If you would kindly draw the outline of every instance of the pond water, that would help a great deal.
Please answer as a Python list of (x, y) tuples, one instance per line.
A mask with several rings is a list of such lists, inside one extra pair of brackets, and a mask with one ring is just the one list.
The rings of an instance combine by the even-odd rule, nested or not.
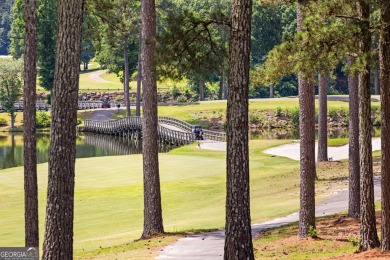
[[(87, 133), (78, 135), (76, 142), (76, 157), (80, 158), (95, 157), (130, 154), (138, 154), (142, 153), (142, 145), (141, 141), (132, 141), (126, 138)], [(0, 169), (15, 167), (23, 165), (23, 135), (20, 133), (0, 133)], [(273, 130), (250, 132), (250, 139), (299, 139), (299, 132), (296, 130), (283, 130), (273, 129)], [(37, 157), (38, 163), (43, 163), (48, 161), (48, 154), (50, 139), (49, 134), (37, 133)], [(331, 129), (328, 134), (329, 138), (348, 138), (348, 129), (341, 128), (339, 129)], [(160, 144), (159, 149), (159, 153), (168, 152), (176, 146), (164, 145)], [(380, 129), (376, 128), (371, 131), (373, 136), (380, 136)]]
[[(142, 141), (132, 141), (126, 138), (86, 133), (77, 137), (76, 144), (76, 157), (79, 158), (95, 157), (130, 154), (138, 154), (142, 153)], [(0, 169), (15, 167), (23, 165), (23, 135), (20, 133), (0, 133)], [(40, 133), (36, 135), (37, 142), (37, 159), (38, 163), (43, 163), (48, 161), (48, 155), (50, 139), (49, 134), (44, 134)], [(173, 146), (159, 144), (159, 152), (167, 152), (175, 147)]]

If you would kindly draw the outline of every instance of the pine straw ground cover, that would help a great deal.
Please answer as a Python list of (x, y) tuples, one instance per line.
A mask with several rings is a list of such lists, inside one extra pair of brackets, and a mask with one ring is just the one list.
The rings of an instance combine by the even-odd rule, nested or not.
[[(322, 218), (316, 222), (318, 238), (310, 238), (299, 240), (297, 238), (297, 230), (298, 228), (296, 223), (291, 225), (266, 231), (260, 234), (254, 243), (256, 259), (341, 259), (345, 260), (360, 259), (390, 259), (390, 252), (381, 253), (378, 249), (357, 253), (359, 244), (359, 220), (347, 217), (344, 215), (337, 215), (332, 217)], [(377, 228), (380, 229), (380, 217), (377, 217)], [(376, 216), (380, 216), (379, 211)]]

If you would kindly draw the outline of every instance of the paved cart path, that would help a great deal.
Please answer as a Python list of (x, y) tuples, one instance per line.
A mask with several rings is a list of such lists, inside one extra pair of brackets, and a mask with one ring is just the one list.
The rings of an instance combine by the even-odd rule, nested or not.
[[(224, 239), (224, 230), (209, 232), (200, 234), (190, 235), (180, 239), (176, 242), (164, 248), (157, 259), (174, 259), (179, 260), (183, 259), (190, 260), (214, 260), (223, 259)], [(321, 202), (316, 205), (316, 215), (317, 217), (335, 214), (344, 211), (348, 210), (348, 190), (341, 190), (329, 198)], [(260, 232), (267, 229), (282, 226), (293, 222), (297, 222), (299, 218), (298, 211), (287, 216), (275, 219), (265, 222), (252, 225), (252, 237)], [(294, 144), (284, 145), (267, 150), (266, 153), (275, 154), (279, 156), (285, 156), (296, 160), (296, 154), (299, 160), (299, 143), (292, 143)], [(335, 160), (348, 158), (348, 150), (343, 147), (335, 147), (329, 151), (329, 157), (333, 156)], [(226, 151), (226, 143), (214, 142), (201, 142), (201, 148), (206, 149), (219, 150)], [(380, 179), (376, 177), (374, 181), (375, 189), (375, 199), (380, 200)], [(378, 145), (378, 138), (373, 138), (373, 149), (376, 150), (380, 149), (380, 139)]]
[(115, 83), (104, 79), (100, 77), (102, 74), (106, 72), (106, 70), (99, 70), (94, 72), (87, 76), (91, 79), (97, 82), (106, 83)]

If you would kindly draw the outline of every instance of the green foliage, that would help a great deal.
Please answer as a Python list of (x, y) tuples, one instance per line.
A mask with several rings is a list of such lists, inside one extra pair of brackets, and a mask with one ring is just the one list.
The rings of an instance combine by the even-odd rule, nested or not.
[(360, 241), (359, 237), (355, 237), (356, 236), (352, 237), (349, 237), (348, 240), (352, 245), (354, 247), (358, 247), (360, 243)]
[(256, 110), (252, 110), (254, 111), (249, 111), (249, 123), (252, 124), (256, 124), (260, 123), (264, 120), (264, 116), (263, 115), (260, 111)]
[[(124, 50), (127, 49), (129, 66), (129, 75), (133, 74), (137, 67), (138, 55), (139, 16), (139, 2), (127, 0), (117, 0), (113, 1), (103, 0), (98, 0), (94, 1), (88, 1), (83, 28), (83, 32), (85, 43), (90, 40), (95, 54), (95, 58), (102, 68), (107, 69), (112, 72), (118, 75), (123, 83), (124, 59)], [(87, 47), (92, 49), (92, 46)]]
[(220, 74), (222, 70), (226, 70), (227, 54), (228, 30), (229, 10), (230, 2), (226, 0), (220, 1), (206, 1), (196, 0), (194, 1), (162, 1), (159, 11), (158, 42), (158, 70), (161, 77), (176, 78), (186, 78), (195, 84), (201, 79), (207, 82), (215, 79), (216, 75)]
[(11, 126), (14, 127), (14, 121), (16, 116), (15, 112), (14, 103), (18, 100), (21, 93), (23, 84), (22, 82), (23, 62), (22, 60), (4, 59), (0, 59), (0, 102), (2, 102), (2, 105), (9, 114), (11, 118)]
[(350, 5), (344, 1), (312, 1), (304, 11), (304, 30), (293, 37), (289, 37), (281, 44), (272, 49), (268, 54), (266, 62), (262, 65), (258, 67), (256, 73), (253, 73), (252, 80), (258, 85), (268, 85), (272, 83), (276, 83), (282, 78), (293, 73), (301, 75), (308, 78), (313, 77), (316, 73), (332, 71), (343, 59), (347, 53), (353, 52), (357, 52), (357, 46), (358, 28), (355, 24), (344, 18), (340, 18), (340, 16), (353, 16), (354, 14)]
[(57, 32), (58, 0), (38, 0), (38, 47), (37, 52), (38, 64), (39, 84), (45, 89), (49, 91), (53, 88), (54, 79), (55, 63), (56, 46)]
[(51, 117), (49, 113), (44, 111), (39, 111), (36, 115), (36, 127), (39, 128), (45, 128), (50, 126), (51, 122)]
[(4, 118), (0, 118), (0, 127), (3, 127), (8, 125), (8, 123), (6, 119)]
[(14, 3), (12, 10), (12, 14), (13, 18), (10, 31), (9, 34), (10, 40), (11, 40), (9, 48), (9, 54), (13, 56), (15, 58), (20, 58), (24, 52), (24, 32), (25, 24), (23, 18), (24, 4), (25, 0), (15, 0)]
[(299, 126), (299, 108), (297, 107), (293, 107), (291, 108), (286, 108), (286, 117), (291, 119), (292, 122), (295, 127)]
[(13, 1), (9, 0), (3, 0), (1, 1), (0, 2), (0, 55), (7, 55), (8, 53), (8, 48), (10, 43), (10, 39), (8, 36), (12, 22), (12, 5)]
[(308, 235), (312, 238), (318, 238), (318, 230), (314, 228), (314, 227), (310, 225), (308, 228)]

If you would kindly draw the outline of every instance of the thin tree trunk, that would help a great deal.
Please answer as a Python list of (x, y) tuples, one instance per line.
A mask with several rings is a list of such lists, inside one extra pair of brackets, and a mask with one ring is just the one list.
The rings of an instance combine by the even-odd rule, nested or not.
[(269, 89), (270, 94), (269, 92), (269, 98), (274, 98), (274, 85), (272, 84), (270, 84)]
[[(384, 26), (381, 31), (379, 53), (380, 58), (381, 90), (381, 133), (390, 133), (390, 32), (390, 2), (386, 0), (380, 0), (381, 21)], [(382, 191), (381, 198), (382, 214), (381, 237), (381, 250), (386, 251), (390, 250), (390, 165), (389, 161), (390, 157), (390, 134), (381, 134), (381, 173), (382, 177), (381, 184)]]
[[(226, 78), (225, 76), (224, 87), (224, 93), (223, 91), (224, 95), (223, 93), (224, 97), (224, 100), (226, 100), (228, 95), (228, 83), (226, 83)], [(226, 73), (224, 70), (223, 72), (224, 76)]]
[(221, 100), (222, 100), (223, 96), (224, 82), (225, 78), (224, 69), (222, 66), (221, 70), (221, 74), (219, 88), (218, 99)]
[(205, 83), (203, 79), (200, 79), (199, 82), (199, 97), (200, 101), (204, 101), (204, 87)]
[[(129, 89), (129, 62), (128, 55), (127, 46), (125, 43), (124, 52), (124, 93), (125, 91), (124, 95), (125, 99), (126, 111), (127, 116), (131, 116), (130, 106)], [(126, 43), (128, 42), (126, 41), (125, 41)]]
[(141, 112), (140, 114), (141, 93), (142, 74), (142, 67), (141, 56), (141, 52), (142, 46), (141, 48), (142, 40), (141, 42), (142, 34), (140, 31), (139, 51), (138, 56), (138, 69), (137, 80), (137, 84), (136, 103), (136, 116), (140, 116)]
[[(299, 224), (299, 230), (298, 237), (303, 238), (307, 237), (309, 228), (311, 227), (315, 228), (315, 180), (316, 176), (315, 161), (315, 106), (314, 85), (312, 80), (298, 76), (299, 102), (300, 109), (299, 114), (300, 144), (300, 201)], [(307, 4), (309, 0), (297, 0), (297, 25), (298, 31), (303, 31), (303, 9)]]
[(23, 114), (24, 128), (24, 174), (25, 218), (25, 247), (39, 247), (38, 204), (37, 164), (36, 147), (36, 141), (35, 137), (36, 127), (35, 123), (36, 119), (36, 91), (37, 63), (37, 5), (35, 0), (26, 0), (24, 9), (25, 29), (25, 40), (24, 67), (24, 100), (23, 98), (24, 106)]
[(73, 259), (73, 229), (74, 207), (74, 188), (76, 144), (77, 109), (78, 101), (79, 67), (80, 61), (82, 26), (84, 0), (63, 0), (59, 2), (57, 54), (55, 70), (55, 75), (52, 106), (52, 119), (50, 141), (47, 200), (45, 229), (43, 249), (43, 259)]
[(378, 66), (375, 66), (374, 77), (374, 93), (375, 95), (379, 95), (380, 93), (380, 88), (379, 79), (380, 75), (379, 74), (379, 70)]
[[(348, 76), (349, 99), (349, 191), (348, 212), (348, 216), (354, 218), (358, 218), (360, 215), (360, 170), (359, 143), (359, 103), (358, 90), (359, 80), (358, 76), (356, 72)], [(350, 69), (357, 59), (350, 56), (348, 58), (348, 66)]]
[(226, 236), (224, 250), (224, 259), (254, 259), (251, 231), (250, 214), (249, 164), (248, 145), (248, 93), (251, 22), (252, 4), (252, 0), (233, 0), (232, 4), (230, 50), (229, 91), (227, 104), (227, 174), (226, 219), (225, 232)]
[(157, 126), (158, 122), (157, 111), (157, 91), (156, 76), (155, 53), (156, 44), (155, 40), (156, 34), (156, 21), (155, 0), (143, 0), (141, 5), (142, 33), (142, 66), (143, 72), (142, 83), (144, 100), (143, 107), (142, 133), (143, 137), (143, 163), (144, 185), (144, 228), (142, 236), (144, 239), (150, 237), (154, 234), (164, 232), (163, 225), (160, 186), (159, 171)]
[[(370, 69), (368, 61), (365, 66), (359, 74), (359, 137), (360, 159), (360, 170), (361, 178), (360, 183), (361, 191), (360, 242), (360, 250), (365, 251), (379, 246), (379, 240), (377, 235), (376, 224), (374, 200), (373, 170), (372, 155), (371, 127), (371, 108), (370, 85)], [(370, 16), (370, 7), (368, 2), (364, 0), (359, 0), (358, 4), (360, 17), (362, 19), (361, 24), (360, 48), (363, 54), (367, 54), (370, 50), (371, 43), (370, 24), (369, 20)]]
[(327, 127), (327, 85), (328, 81), (327, 77), (321, 74), (318, 75), (319, 89), (319, 103), (318, 126), (318, 148), (317, 161), (320, 162), (328, 161), (328, 153), (327, 132), (328, 128)]

